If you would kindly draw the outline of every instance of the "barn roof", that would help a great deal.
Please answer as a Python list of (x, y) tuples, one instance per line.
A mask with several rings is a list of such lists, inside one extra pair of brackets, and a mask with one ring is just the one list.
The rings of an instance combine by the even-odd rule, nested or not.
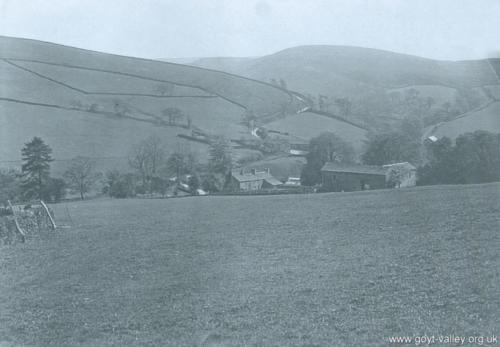
[(240, 170), (233, 170), (232, 173), (233, 178), (240, 182), (256, 181), (269, 179), (270, 178), (274, 178), (271, 174), (266, 171), (256, 171), (255, 173), (249, 172), (243, 172)]
[(271, 176), (267, 178), (265, 178), (265, 181), (269, 184), (273, 186), (278, 186), (283, 184), (282, 182), (272, 176)]
[(383, 165), (383, 168), (390, 169), (388, 168), (397, 167), (404, 167), (410, 170), (416, 170), (416, 167), (408, 162), (399, 162), (401, 163), (396, 163)]
[(325, 172), (335, 172), (350, 173), (361, 174), (382, 175), (386, 175), (386, 169), (380, 166), (363, 165), (355, 164), (350, 164), (334, 162), (327, 162), (320, 171)]
[(261, 180), (265, 181), (269, 184), (275, 186), (282, 185), (282, 182), (277, 179), (271, 175), (269, 171), (258, 171), (244, 172), (241, 170), (233, 170), (232, 173), (232, 177), (239, 182), (261, 181)]

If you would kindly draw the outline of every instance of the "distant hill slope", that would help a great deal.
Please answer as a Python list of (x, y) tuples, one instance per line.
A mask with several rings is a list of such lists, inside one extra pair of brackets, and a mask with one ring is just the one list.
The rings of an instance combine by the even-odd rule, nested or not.
[[(252, 136), (247, 128), (241, 124), (243, 112), (250, 108), (258, 118), (272, 119), (273, 115), (281, 112), (285, 104), (292, 114), (305, 106), (292, 93), (266, 83), (218, 71), (183, 65), (107, 54), (33, 40), (4, 37), (0, 37), (0, 162), (19, 160), (21, 146), (33, 136), (42, 136), (53, 149), (55, 158), (68, 158), (79, 155), (120, 158), (126, 161), (126, 155), (134, 144), (152, 134), (162, 137), (172, 150), (179, 145), (192, 147), (206, 158), (207, 144), (180, 139), (177, 135), (190, 135), (189, 121), (192, 127), (210, 135), (222, 134), (232, 139)], [(176, 107), (185, 115), (180, 119), (168, 119), (163, 110)]]
[[(402, 117), (383, 109), (391, 93), (398, 92), (402, 94), (411, 89), (415, 90), (423, 97), (433, 97), (432, 113), (437, 113), (438, 109), (447, 103), (462, 102), (464, 92), (477, 104), (470, 108), (480, 108), (495, 100), (486, 89), (491, 87), (495, 88), (500, 85), (498, 74), (494, 70), (500, 64), (497, 60), (457, 61), (440, 61), (373, 49), (342, 46), (303, 46), (283, 50), (271, 55), (253, 59), (217, 58), (205, 58), (197, 60), (192, 64), (230, 72), (265, 81), (273, 81), (284, 83), (288, 89), (295, 90), (317, 100), (322, 94), (329, 112), (339, 115), (340, 111), (333, 100), (340, 98), (347, 98), (351, 100), (355, 109), (357, 104), (366, 103), (358, 112), (362, 115), (351, 115), (353, 121), (363, 122), (369, 126), (391, 125)], [(443, 120), (438, 118), (427, 117), (426, 122), (436, 124)], [(380, 107), (378, 114), (370, 112), (376, 107)], [(471, 129), (460, 129), (466, 131)]]
[(347, 142), (351, 143), (358, 151), (362, 150), (363, 141), (366, 137), (366, 130), (360, 128), (339, 120), (330, 118), (323, 115), (316, 114), (309, 112), (305, 112), (274, 121), (266, 125), (266, 128), (270, 130), (285, 132), (300, 138), (307, 140), (313, 137), (317, 136), (323, 132), (331, 132), (335, 133), (341, 138)]
[(197, 60), (193, 64), (197, 66), (209, 66), (213, 68), (267, 81), (274, 79), (281, 79), (285, 80), (289, 88), (304, 93), (323, 93), (328, 92), (338, 97), (347, 96), (352, 93), (369, 87), (398, 88), (416, 85), (438, 85), (455, 88), (464, 87), (476, 87), (493, 84), (498, 84), (498, 80), (493, 73), (487, 60), (454, 62), (450, 61), (439, 61), (402, 54), (373, 49), (343, 46), (302, 46), (286, 49), (274, 54), (254, 59), (228, 58), (205, 58)]
[(500, 133), (500, 101), (494, 102), (483, 108), (465, 115), (461, 117), (448, 122), (441, 123), (432, 128), (428, 135), (433, 135), (439, 138), (444, 136), (452, 138), (455, 138), (459, 135), (469, 131), (484, 130), (496, 133)]

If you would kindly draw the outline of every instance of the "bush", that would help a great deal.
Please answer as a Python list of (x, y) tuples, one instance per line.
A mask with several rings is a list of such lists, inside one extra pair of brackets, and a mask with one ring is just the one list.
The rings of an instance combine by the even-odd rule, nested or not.
[(162, 195), (163, 196), (166, 194), (168, 189), (170, 185), (170, 183), (168, 179), (164, 179), (159, 177), (153, 177), (151, 181), (151, 188), (152, 192), (158, 193)]
[(0, 204), (6, 204), (8, 200), (15, 201), (20, 200), (21, 195), (21, 191), (19, 173), (13, 170), (0, 170)]
[(66, 184), (63, 179), (55, 178), (49, 178), (47, 184), (43, 188), (42, 196), (44, 201), (51, 202), (57, 202), (61, 201), (61, 199), (65, 197), (66, 193)]
[(188, 184), (190, 189), (190, 193), (196, 195), (197, 193), (197, 191), (200, 186), (200, 181), (197, 175), (191, 175), (188, 180)]
[(209, 173), (203, 178), (202, 183), (202, 188), (204, 191), (211, 192), (219, 192), (223, 190), (226, 182), (226, 178), (224, 175), (220, 174), (213, 173)]
[(5, 216), (11, 215), (13, 214), (11, 209), (7, 207), (0, 207), (0, 217)]
[(135, 177), (131, 174), (122, 174), (117, 170), (111, 170), (106, 175), (106, 184), (103, 190), (103, 192), (107, 194), (111, 197), (118, 198), (124, 198), (131, 197), (135, 196), (136, 192), (135, 187)]
[(307, 162), (304, 166), (301, 173), (301, 181), (302, 185), (311, 186), (321, 183), (321, 169), (326, 162), (340, 162), (351, 163), (354, 159), (354, 150), (352, 146), (336, 135), (328, 132), (325, 132), (310, 140), (309, 147), (309, 152), (306, 157)]
[(253, 152), (238, 159), (237, 162), (239, 165), (243, 165), (249, 163), (250, 163), (261, 160), (264, 158), (263, 154), (259, 152)]

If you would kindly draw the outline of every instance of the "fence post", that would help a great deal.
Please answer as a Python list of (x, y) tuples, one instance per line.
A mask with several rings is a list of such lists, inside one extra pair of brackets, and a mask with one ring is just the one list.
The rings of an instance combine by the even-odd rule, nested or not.
[(12, 204), (11, 204), (10, 200), (7, 200), (9, 206), (13, 214), (13, 216), (15, 224), (17, 231), (21, 236), (21, 242), (25, 243), (25, 233), (20, 226), (17, 219), (15, 209), (14, 209)]
[(48, 217), (52, 226), (52, 228), (54, 231), (57, 227), (54, 220), (51, 215), (49, 210), (45, 203), (41, 200), (40, 201), (40, 202), (44, 209), (47, 214)]

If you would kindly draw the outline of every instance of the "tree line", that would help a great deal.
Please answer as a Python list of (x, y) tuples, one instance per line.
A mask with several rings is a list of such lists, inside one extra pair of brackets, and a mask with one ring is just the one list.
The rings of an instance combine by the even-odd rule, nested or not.
[(121, 198), (131, 197), (140, 194), (158, 194), (164, 197), (170, 190), (173, 195), (177, 194), (180, 184), (184, 183), (191, 194), (196, 195), (199, 189), (209, 192), (215, 192), (223, 190), (233, 165), (229, 143), (224, 137), (218, 137), (211, 141), (209, 152), (209, 159), (207, 164), (201, 164), (194, 152), (178, 149), (169, 154), (162, 142), (158, 137), (151, 136), (134, 147), (128, 159), (130, 172), (124, 172), (116, 169), (107, 172), (105, 176), (103, 192), (112, 197)]
[(368, 128), (380, 131), (384, 131), (398, 121), (405, 118), (417, 118), (422, 122), (423, 126), (427, 126), (454, 119), (459, 115), (479, 107), (483, 101), (481, 93), (472, 88), (459, 88), (446, 100), (439, 101), (432, 97), (423, 95), (415, 87), (398, 90), (388, 91), (381, 89), (375, 89), (352, 96), (335, 97), (322, 94), (315, 95), (307, 94), (311, 108), (326, 112), (333, 112), (345, 119), (362, 124)]
[(408, 162), (417, 167), (417, 185), (482, 183), (500, 181), (500, 134), (496, 134), (486, 131), (478, 131), (466, 133), (459, 136), (454, 141), (446, 136), (434, 141), (427, 139), (422, 142), (421, 133), (417, 125), (408, 120), (402, 123), (398, 129), (388, 132), (369, 135), (364, 151), (359, 159), (354, 155), (354, 150), (352, 146), (334, 134), (327, 132), (311, 139), (305, 165), (302, 170), (301, 177), (302, 184), (312, 186), (321, 184), (321, 169), (326, 162), (330, 161), (344, 163), (360, 163), (370, 165), (382, 165), (403, 162)]
[[(113, 169), (103, 173), (96, 170), (95, 159), (84, 157), (77, 157), (71, 160), (62, 177), (51, 177), (52, 150), (41, 138), (35, 137), (21, 149), (22, 170), (0, 170), (0, 202), (40, 200), (56, 202), (64, 198), (68, 190), (78, 194), (80, 199), (85, 199), (93, 189), (116, 198), (124, 198), (144, 194), (164, 196), (169, 193), (175, 195), (182, 183), (185, 190), (194, 195), (201, 189), (208, 192), (220, 192), (227, 187), (233, 166), (230, 143), (223, 137), (214, 138), (210, 145), (208, 162), (202, 164), (193, 152), (177, 149), (169, 153), (159, 137), (151, 136), (134, 146), (128, 157), (128, 170)], [(359, 162), (370, 165), (381, 165), (407, 161), (417, 167), (417, 185), (482, 183), (500, 181), (500, 135), (485, 131), (470, 132), (458, 136), (454, 141), (446, 137), (433, 141), (429, 139), (421, 142), (421, 133), (409, 120), (394, 131), (369, 135), (363, 154), (357, 159), (353, 146), (332, 133), (323, 133), (311, 140), (301, 176), (301, 183), (307, 187), (321, 184), (321, 169), (326, 162), (354, 163)]]
[(133, 147), (128, 157), (128, 170), (113, 169), (103, 173), (97, 171), (95, 159), (81, 156), (71, 159), (61, 178), (51, 176), (52, 150), (41, 138), (35, 137), (23, 146), (21, 153), (22, 162), (21, 170), (0, 170), (0, 203), (4, 203), (8, 200), (18, 201), (42, 200), (56, 203), (66, 196), (67, 190), (76, 193), (83, 201), (91, 191), (100, 190), (111, 197), (122, 198), (131, 197), (140, 194), (156, 194), (165, 196), (169, 190), (175, 195), (180, 184), (184, 183), (191, 194), (197, 194), (200, 188), (209, 192), (216, 192), (224, 189), (232, 168), (232, 160), (229, 142), (223, 137), (216, 138), (210, 143), (208, 164), (200, 163), (195, 153), (178, 148), (170, 153), (159, 137), (150, 136)]

